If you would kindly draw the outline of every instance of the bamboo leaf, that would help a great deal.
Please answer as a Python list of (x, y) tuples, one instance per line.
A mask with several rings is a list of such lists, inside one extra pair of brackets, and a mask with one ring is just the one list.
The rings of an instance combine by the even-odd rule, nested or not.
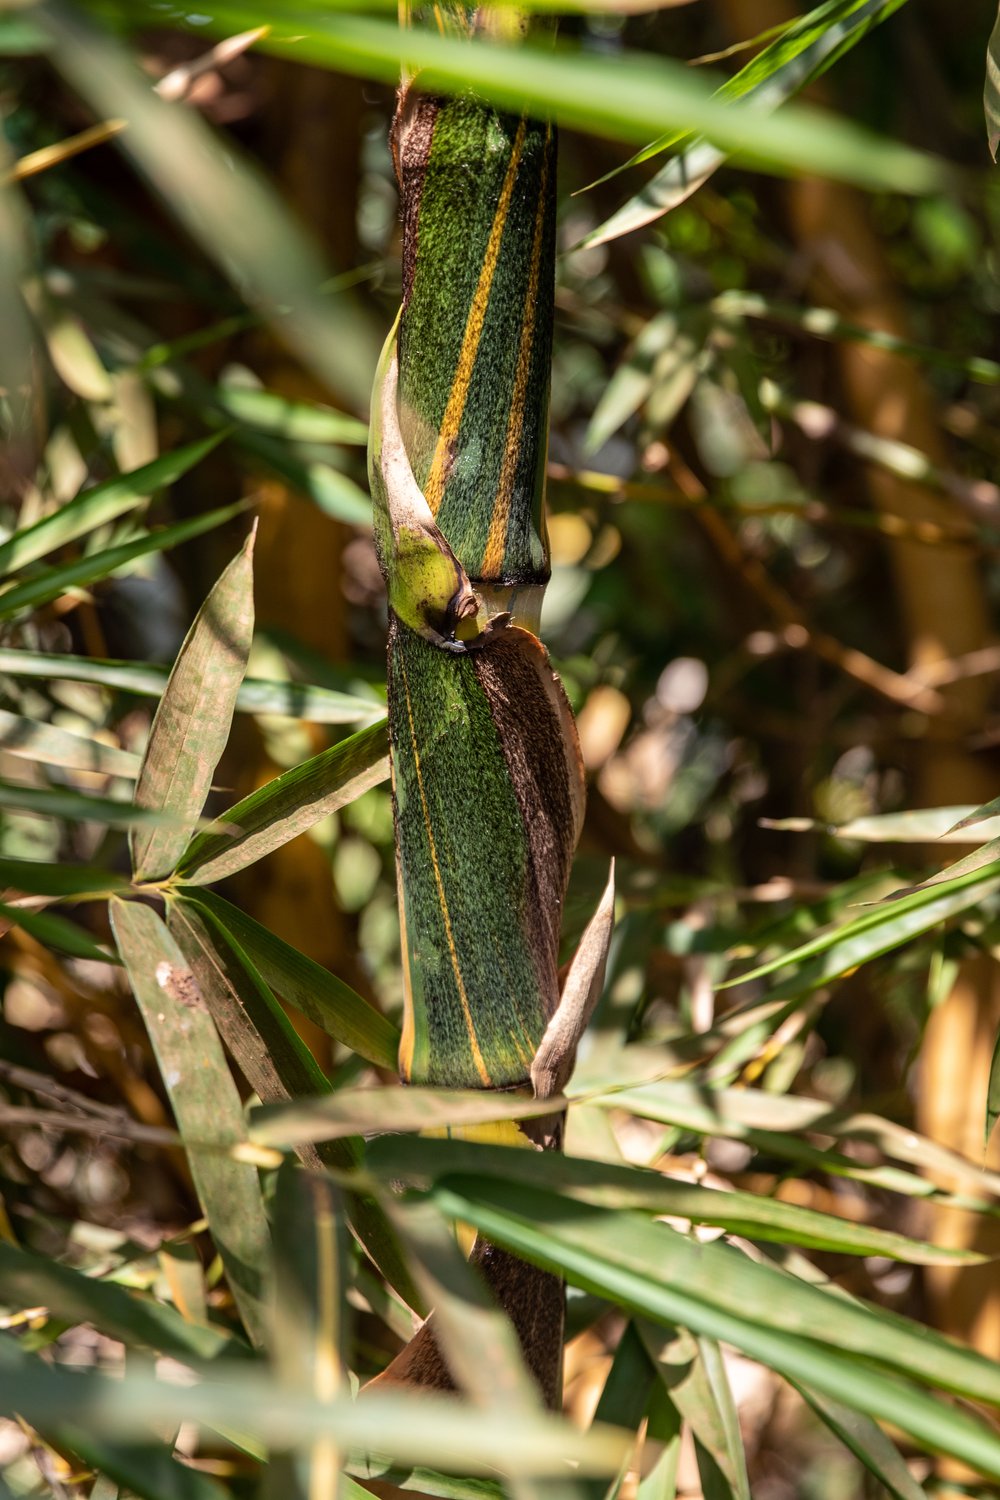
[(167, 926), (189, 964), (199, 990), (206, 1001), (224, 1043), (254, 1092), (266, 1103), (325, 1092), (330, 1086), (325, 1074), (250, 961), (235, 942), (180, 895), (168, 901)]
[[(799, 992), (826, 982), (975, 906), (995, 888), (1000, 869), (994, 852), (989, 863), (976, 865), (970, 870), (953, 874), (947, 883), (940, 879), (903, 891), (851, 921), (828, 928), (805, 943), (718, 986), (721, 990), (795, 966), (802, 966), (790, 984), (791, 992)], [(777, 999), (786, 991), (780, 986), (770, 993)]]
[(773, 117), (747, 106), (714, 99), (711, 78), (667, 61), (625, 52), (596, 58), (566, 46), (556, 49), (483, 43), (420, 31), (406, 31), (378, 18), (325, 13), (306, 6), (282, 13), (280, 20), (259, 0), (212, 0), (212, 25), (226, 31), (272, 23), (261, 48), (394, 83), (401, 63), (422, 72), (422, 90), (450, 94), (474, 90), (480, 97), (515, 112), (527, 111), (571, 127), (645, 145), (653, 131), (699, 130), (720, 149), (752, 155), (755, 163), (773, 171), (803, 170), (902, 192), (931, 192), (942, 185), (942, 168), (937, 161), (803, 105), (788, 105)]
[[(744, 100), (743, 107), (771, 114), (826, 70), (872, 28), (897, 10), (904, 0), (828, 0), (800, 18), (718, 90), (718, 100)], [(584, 245), (600, 245), (655, 221), (691, 196), (727, 159), (729, 152), (703, 139), (696, 139), (661, 169), (636, 195), (585, 239)], [(674, 134), (637, 153), (625, 166), (632, 166), (679, 142)]]
[(381, 1455), (405, 1463), (435, 1463), (444, 1452), (456, 1469), (473, 1474), (564, 1476), (570, 1462), (584, 1474), (615, 1473), (627, 1445), (622, 1435), (608, 1428), (579, 1432), (561, 1419), (543, 1414), (523, 1416), (514, 1427), (504, 1417), (482, 1412), (450, 1398), (423, 1393), (413, 1396), (374, 1392), (358, 1403), (342, 1395), (326, 1403), (277, 1387), (269, 1374), (213, 1366), (212, 1378), (182, 1386), (136, 1371), (126, 1380), (38, 1365), (13, 1369), (0, 1364), (0, 1411), (18, 1411), (28, 1422), (47, 1430), (64, 1423), (84, 1424), (94, 1436), (132, 1439), (157, 1436), (162, 1423), (192, 1422), (217, 1429), (250, 1429), (273, 1451), (284, 1451), (303, 1443), (328, 1438), (344, 1449)]
[(646, 1442), (659, 1445), (660, 1450), (639, 1481), (636, 1492), (636, 1500), (673, 1500), (676, 1495), (677, 1471), (680, 1453), (681, 1425), (680, 1415), (662, 1381), (657, 1381), (651, 1391), (646, 1415), (647, 1421)]
[[(676, 1125), (699, 1134), (719, 1135), (756, 1142), (783, 1155), (803, 1151), (801, 1159), (826, 1163), (830, 1171), (872, 1173), (887, 1189), (927, 1196), (935, 1191), (929, 1178), (940, 1177), (978, 1195), (1000, 1196), (1000, 1175), (908, 1129), (871, 1113), (833, 1110), (821, 1101), (739, 1088), (713, 1088), (708, 1098), (704, 1090), (687, 1081), (670, 1079), (644, 1086), (617, 1090), (595, 1100), (603, 1108), (624, 1108), (641, 1116)], [(928, 1177), (917, 1177), (894, 1168), (876, 1167), (864, 1168), (837, 1153), (812, 1149), (802, 1137), (812, 1131), (840, 1140), (861, 1139), (875, 1144), (884, 1154), (918, 1166)]]
[(469, 1222), (496, 1243), (629, 1310), (727, 1342), (793, 1380), (799, 1380), (848, 1405), (896, 1425), (930, 1450), (951, 1453), (991, 1476), (1000, 1473), (1000, 1440), (990, 1428), (957, 1408), (944, 1405), (887, 1367), (903, 1370), (908, 1375), (996, 1402), (1000, 1397), (1000, 1378), (994, 1363), (916, 1326), (776, 1272), (721, 1243), (695, 1245), (661, 1224), (648, 1224), (621, 1213), (607, 1214), (520, 1186), (513, 1192), (495, 1180), (464, 1179), (432, 1194), (442, 1212)]
[[(814, 819), (799, 818), (776, 820), (760, 820), (760, 826), (780, 831), (794, 832), (820, 830), (834, 837), (872, 843), (906, 842), (923, 843), (934, 840), (943, 843), (968, 843), (979, 837), (987, 838), (1000, 833), (1000, 819), (994, 816), (1000, 808), (999, 798), (996, 803), (977, 810), (966, 805), (910, 810), (902, 812), (861, 817), (840, 825), (830, 825)], [(971, 837), (962, 834), (962, 830), (981, 820), (985, 825), (979, 833)]]
[(252, 864), (388, 777), (388, 732), (385, 720), (359, 732), (271, 781), (228, 810), (215, 823), (196, 836), (177, 862), (178, 874), (189, 880), (196, 876), (199, 883), (212, 883)]
[(244, 1325), (255, 1344), (263, 1340), (265, 1329), (264, 1285), (269, 1241), (256, 1170), (219, 1151), (247, 1139), (242, 1108), (208, 1009), (183, 954), (152, 908), (115, 897), (110, 904), (112, 928), (149, 1035), (178, 1126), (187, 1144), (192, 1174)]
[(90, 895), (128, 887), (128, 880), (116, 872), (97, 867), (54, 864), (39, 861), (0, 857), (0, 889), (15, 890), (20, 893), (59, 896)]
[(178, 815), (171, 812), (138, 806), (130, 802), (81, 792), (65, 787), (42, 787), (0, 780), (0, 806), (13, 811), (58, 818), (67, 821), (88, 821), (115, 828), (178, 826)]
[(398, 1088), (345, 1090), (316, 1099), (299, 1099), (288, 1105), (258, 1108), (251, 1112), (250, 1138), (261, 1145), (290, 1146), (306, 1141), (328, 1140), (347, 1134), (375, 1134), (385, 1131), (417, 1131), (462, 1125), (534, 1118), (557, 1112), (563, 1102), (560, 1097), (541, 1101), (509, 1093), (410, 1087), (402, 1091)]
[(129, 512), (158, 489), (169, 487), (197, 464), (222, 441), (226, 433), (219, 433), (180, 448), (126, 474), (116, 476), (81, 492), (73, 499), (29, 526), (17, 531), (0, 545), (0, 576), (11, 574), (102, 524)]
[(869, 1416), (798, 1384), (797, 1389), (825, 1424), (864, 1465), (895, 1500), (925, 1500), (926, 1492), (916, 1481), (895, 1445)]
[(97, 29), (79, 9), (44, 3), (34, 13), (52, 43), (52, 62), (100, 118), (119, 117), (130, 122), (116, 142), (155, 187), (191, 236), (233, 281), (242, 296), (258, 308), (330, 388), (346, 391), (361, 407), (366, 399), (378, 347), (369, 322), (354, 302), (343, 296), (334, 301), (321, 294), (326, 272), (316, 248), (288, 212), (279, 194), (242, 158), (232, 139), (220, 140), (194, 110), (162, 100), (114, 37)]
[(478, 1174), (560, 1191), (575, 1200), (610, 1209), (638, 1209), (720, 1227), (733, 1234), (839, 1253), (882, 1256), (914, 1264), (957, 1262), (976, 1263), (975, 1252), (943, 1248), (752, 1193), (714, 1189), (676, 1181), (652, 1170), (546, 1152), (538, 1153), (462, 1140), (428, 1140), (389, 1135), (372, 1140), (364, 1154), (367, 1167), (390, 1181), (399, 1178), (418, 1183), (446, 1182), (452, 1174)]
[(55, 725), (30, 719), (0, 708), (0, 748), (8, 754), (29, 760), (79, 770), (86, 770), (135, 780), (141, 759), (133, 753), (101, 741), (72, 733)]
[[(157, 665), (94, 659), (0, 648), (0, 673), (23, 677), (87, 682), (144, 696), (161, 696), (169, 677), (168, 669)], [(237, 698), (236, 708), (245, 713), (279, 715), (322, 723), (350, 723), (383, 714), (385, 705), (376, 697), (366, 699), (326, 688), (293, 682), (273, 682), (251, 678), (243, 680)]]
[(340, 1043), (376, 1065), (395, 1070), (400, 1032), (349, 986), (212, 891), (187, 886), (182, 890), (186, 909), (196, 908), (208, 917), (219, 932), (235, 942), (271, 987)]
[(365, 447), (368, 437), (367, 425), (356, 418), (321, 403), (287, 399), (269, 391), (228, 383), (219, 387), (220, 402), (227, 412), (238, 421), (293, 442), (315, 444), (341, 444)]
[(0, 902), (0, 925), (5, 929), (17, 925), (43, 945), (73, 956), (105, 963), (115, 964), (118, 959), (99, 944), (79, 925), (57, 913), (33, 910)]
[(74, 1324), (89, 1323), (109, 1337), (121, 1340), (126, 1346), (147, 1348), (185, 1360), (208, 1361), (222, 1355), (237, 1356), (245, 1351), (238, 1341), (222, 1329), (188, 1321), (173, 1309), (108, 1280), (86, 1275), (49, 1257), (37, 1255), (9, 1244), (0, 1243), (0, 1276), (2, 1280), (4, 1305), (10, 1308), (44, 1306), (52, 1317)]
[(168, 875), (186, 846), (209, 791), (214, 771), (228, 739), (239, 685), (245, 673), (253, 631), (253, 529), (240, 552), (223, 573), (199, 611), (178, 654), (152, 724), (136, 792), (139, 805), (167, 810), (184, 821), (173, 829), (132, 831), (131, 842), (133, 869), (138, 880)]
[(32, 577), (0, 592), (0, 617), (12, 616), (29, 608), (36, 608), (57, 598), (71, 589), (84, 587), (107, 577), (140, 557), (165, 551), (223, 524), (244, 510), (246, 504), (241, 501), (194, 518), (159, 528), (141, 535), (134, 540), (87, 555), (74, 561), (43, 568)]

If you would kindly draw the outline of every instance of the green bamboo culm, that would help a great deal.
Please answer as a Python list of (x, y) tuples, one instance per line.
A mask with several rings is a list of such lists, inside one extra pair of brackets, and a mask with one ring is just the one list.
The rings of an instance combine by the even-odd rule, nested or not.
[[(378, 552), (389, 595), (388, 681), (397, 863), (405, 990), (400, 1072), (406, 1083), (559, 1093), (604, 966), (591, 947), (560, 995), (558, 952), (563, 901), (584, 812), (583, 768), (571, 710), (538, 636), (542, 595), (549, 575), (544, 490), (554, 293), (556, 133), (547, 123), (504, 114), (468, 95), (447, 100), (421, 93), (419, 76), (401, 87), (392, 134), (403, 220), (403, 305), (383, 351), (373, 399), (369, 458)], [(473, 1256), (519, 1331), (524, 1351), (548, 1402), (559, 1401), (563, 1292), (558, 1280), (478, 1241)], [(433, 1385), (451, 1383), (433, 1337), (432, 1320), (381, 1378)], [(453, 4), (434, 7), (435, 24), (468, 34), (491, 25), (470, 8)], [(512, 1123), (499, 1139), (529, 1147), (536, 1143)], [(549, 1125), (545, 1144), (558, 1143), (557, 1122)]]

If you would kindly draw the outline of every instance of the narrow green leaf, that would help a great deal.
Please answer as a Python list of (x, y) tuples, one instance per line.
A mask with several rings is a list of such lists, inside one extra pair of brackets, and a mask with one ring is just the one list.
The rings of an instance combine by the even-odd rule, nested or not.
[(29, 579), (0, 592), (0, 617), (11, 616), (29, 608), (36, 608), (60, 596), (72, 588), (81, 588), (106, 578), (139, 557), (168, 550), (224, 523), (246, 509), (242, 501), (193, 518), (144, 533), (134, 540), (90, 554), (70, 562), (44, 568)]
[(90, 1323), (99, 1331), (129, 1346), (147, 1348), (185, 1360), (210, 1361), (221, 1355), (238, 1356), (244, 1352), (238, 1341), (222, 1329), (189, 1322), (172, 1308), (110, 1281), (84, 1274), (49, 1257), (38, 1255), (0, 1242), (0, 1273), (4, 1305), (9, 1308), (44, 1306), (53, 1317), (71, 1324)]
[[(250, 678), (243, 681), (237, 696), (236, 708), (245, 713), (279, 715), (319, 723), (350, 723), (384, 714), (384, 702), (375, 697), (366, 699), (326, 688), (295, 682), (274, 682)], [(0, 673), (23, 677), (87, 682), (144, 696), (161, 696), (168, 680), (169, 669), (152, 664), (104, 660), (0, 648)]]
[(346, 295), (332, 299), (321, 292), (327, 273), (316, 247), (289, 213), (280, 195), (241, 153), (231, 135), (221, 140), (195, 110), (162, 100), (116, 38), (95, 27), (79, 8), (45, 3), (32, 12), (52, 42), (52, 63), (100, 119), (120, 116), (130, 123), (115, 141), (162, 196), (185, 229), (234, 284), (242, 298), (256, 307), (331, 389), (344, 391), (363, 409), (377, 352), (372, 326), (358, 305)]
[(405, 1089), (387, 1088), (344, 1090), (316, 1099), (297, 1100), (288, 1105), (259, 1108), (251, 1112), (250, 1138), (261, 1145), (290, 1146), (305, 1141), (329, 1140), (345, 1134), (376, 1134), (385, 1131), (417, 1131), (538, 1117), (558, 1111), (564, 1102), (559, 1095), (541, 1102), (515, 1093), (439, 1089), (412, 1086)]
[(622, 1434), (606, 1428), (580, 1432), (561, 1419), (543, 1414), (522, 1416), (515, 1426), (504, 1418), (443, 1396), (390, 1394), (374, 1391), (358, 1402), (342, 1395), (325, 1402), (277, 1387), (270, 1373), (213, 1367), (212, 1378), (185, 1385), (165, 1381), (136, 1370), (126, 1381), (94, 1372), (78, 1373), (39, 1364), (15, 1369), (0, 1365), (0, 1411), (20, 1413), (30, 1424), (49, 1429), (66, 1422), (84, 1424), (94, 1435), (126, 1439), (158, 1436), (163, 1423), (192, 1422), (217, 1429), (249, 1429), (274, 1452), (328, 1437), (343, 1449), (379, 1454), (406, 1463), (439, 1463), (444, 1452), (456, 1469), (477, 1474), (564, 1476), (571, 1462), (584, 1474), (615, 1472), (627, 1445)]
[(107, 963), (117, 964), (117, 958), (99, 944), (80, 926), (60, 914), (29, 909), (0, 902), (0, 923), (3, 927), (18, 926), (45, 946), (76, 957)]
[(140, 757), (132, 752), (68, 731), (50, 723), (40, 722), (0, 708), (0, 748), (7, 753), (29, 760), (79, 770), (87, 770), (134, 780), (138, 775)]
[(187, 1143), (192, 1174), (244, 1325), (255, 1343), (262, 1342), (266, 1330), (264, 1281), (270, 1242), (256, 1169), (221, 1152), (247, 1138), (241, 1103), (208, 1009), (181, 950), (151, 907), (114, 898), (110, 905), (112, 928), (149, 1035), (180, 1130)]
[[(800, 970), (791, 983), (796, 992), (817, 986), (925, 932), (952, 917), (973, 908), (995, 888), (1000, 871), (1000, 861), (995, 871), (979, 866), (950, 880), (946, 886), (941, 882), (908, 889), (863, 912), (857, 919), (828, 928), (803, 944), (718, 986), (724, 989), (798, 965)], [(784, 990), (777, 988), (770, 993), (779, 999)], [(823, 959), (817, 963), (805, 962), (814, 959)]]
[[(812, 1131), (840, 1140), (860, 1139), (875, 1145), (884, 1154), (915, 1165), (928, 1175), (959, 1183), (969, 1193), (1000, 1196), (1000, 1176), (909, 1129), (871, 1113), (834, 1110), (821, 1101), (802, 1097), (770, 1094), (758, 1089), (713, 1088), (708, 1098), (700, 1085), (674, 1078), (648, 1085), (612, 1091), (594, 1101), (604, 1108), (624, 1108), (642, 1117), (676, 1125), (699, 1134), (716, 1135), (755, 1142), (784, 1156), (797, 1147), (803, 1151), (803, 1160), (828, 1163), (828, 1169), (839, 1173), (851, 1170), (851, 1161), (828, 1149), (822, 1152), (808, 1145), (803, 1136)], [(928, 1195), (934, 1192), (931, 1182), (893, 1168), (863, 1167), (855, 1161), (858, 1171), (874, 1174), (890, 1190)]]
[(316, 444), (341, 444), (365, 447), (368, 437), (367, 424), (329, 406), (316, 402), (294, 401), (265, 390), (230, 383), (219, 386), (219, 399), (226, 411), (238, 421), (293, 442)]
[(681, 1425), (680, 1415), (662, 1381), (658, 1380), (651, 1390), (647, 1410), (646, 1443), (660, 1445), (660, 1450), (638, 1482), (635, 1500), (673, 1500), (676, 1495), (677, 1473), (680, 1453)]
[(212, 891), (186, 886), (183, 892), (185, 905), (203, 911), (223, 934), (234, 940), (273, 989), (339, 1042), (376, 1065), (396, 1070), (399, 1041), (399, 1030), (349, 986)]
[(0, 543), (0, 576), (10, 574), (91, 530), (132, 510), (155, 491), (172, 485), (217, 446), (225, 434), (219, 433), (166, 454), (127, 474), (119, 475), (83, 491), (72, 500)]
[[(744, 107), (771, 114), (827, 69), (840, 56), (856, 44), (872, 28), (898, 8), (905, 0), (828, 0), (800, 18), (720, 88), (716, 97), (720, 100), (745, 100)], [(643, 188), (583, 241), (587, 246), (602, 244), (653, 222), (690, 197), (726, 160), (730, 152), (702, 139), (696, 139), (662, 168)], [(674, 134), (641, 151), (625, 165), (632, 166), (679, 142)]]
[(115, 872), (97, 867), (47, 863), (39, 861), (0, 857), (0, 889), (17, 891), (23, 894), (36, 894), (58, 896), (89, 895), (125, 888), (129, 885), (128, 879)]
[(988, 1081), (984, 1139), (984, 1144), (988, 1142), (997, 1121), (1000, 1116), (1000, 1035), (998, 1035), (992, 1057)]
[(328, 1091), (329, 1081), (275, 998), (237, 943), (181, 894), (168, 901), (167, 926), (183, 952), (225, 1044), (252, 1089), (265, 1104)]
[(890, 1364), (912, 1376), (996, 1402), (1000, 1397), (1000, 1376), (994, 1363), (923, 1328), (828, 1293), (752, 1261), (723, 1243), (694, 1244), (661, 1224), (648, 1224), (621, 1213), (607, 1214), (526, 1188), (464, 1178), (433, 1194), (442, 1212), (470, 1223), (491, 1240), (634, 1312), (732, 1344), (780, 1373), (902, 1429), (927, 1449), (954, 1454), (986, 1474), (1000, 1476), (1000, 1436), (958, 1408), (945, 1405), (885, 1368)]
[(226, 31), (271, 23), (271, 30), (259, 45), (266, 50), (393, 83), (401, 62), (422, 73), (422, 88), (429, 92), (462, 93), (469, 89), (501, 107), (537, 114), (571, 127), (645, 145), (653, 131), (698, 130), (722, 149), (752, 156), (756, 164), (778, 171), (801, 170), (843, 178), (866, 186), (920, 193), (942, 186), (942, 167), (937, 161), (809, 107), (791, 104), (772, 117), (752, 107), (714, 99), (712, 77), (657, 58), (623, 52), (598, 58), (566, 46), (554, 49), (467, 41), (426, 31), (406, 30), (374, 17), (333, 15), (305, 6), (277, 17), (261, 0), (214, 0), (209, 9), (215, 27)]
[(346, 1466), (347, 1472), (365, 1480), (391, 1484), (400, 1488), (440, 1497), (444, 1500), (505, 1500), (509, 1491), (495, 1480), (450, 1475), (434, 1469), (418, 1466), (404, 1469), (374, 1458), (364, 1459), (352, 1457)]
[(610, 1209), (641, 1209), (720, 1228), (747, 1237), (841, 1253), (883, 1256), (912, 1264), (975, 1263), (978, 1257), (967, 1251), (943, 1248), (756, 1194), (710, 1188), (679, 1182), (653, 1170), (547, 1152), (539, 1153), (460, 1140), (417, 1139), (390, 1135), (372, 1140), (364, 1155), (368, 1168), (391, 1181), (397, 1178), (415, 1182), (446, 1181), (451, 1174), (478, 1174), (557, 1190), (578, 1201)]
[(212, 883), (252, 864), (388, 777), (388, 727), (385, 720), (361, 731), (267, 783), (225, 812), (213, 825), (196, 836), (177, 863), (178, 873), (188, 880), (196, 876), (199, 883)]
[[(638, 1431), (647, 1408), (655, 1377), (653, 1367), (636, 1330), (634, 1321), (629, 1320), (621, 1335), (594, 1414), (594, 1419), (634, 1432)], [(609, 1490), (599, 1481), (590, 1481), (583, 1487), (586, 1500), (604, 1500)], [(610, 1494), (617, 1497), (625, 1473), (635, 1459), (631, 1454), (623, 1465)]]
[(869, 1416), (804, 1386), (796, 1385), (800, 1393), (825, 1424), (861, 1462), (890, 1495), (899, 1500), (926, 1500), (926, 1491), (918, 1484), (896, 1446)]
[(239, 554), (224, 571), (200, 609), (182, 645), (153, 720), (135, 795), (139, 805), (171, 811), (182, 825), (160, 830), (133, 830), (130, 840), (135, 878), (150, 879), (168, 875), (188, 843), (210, 789), (213, 773), (228, 739), (239, 685), (244, 676), (254, 628), (252, 554), (256, 527), (249, 534)]
[(80, 792), (64, 787), (41, 787), (0, 780), (0, 806), (15, 811), (73, 821), (89, 821), (116, 828), (177, 826), (176, 814), (139, 806), (126, 801)]

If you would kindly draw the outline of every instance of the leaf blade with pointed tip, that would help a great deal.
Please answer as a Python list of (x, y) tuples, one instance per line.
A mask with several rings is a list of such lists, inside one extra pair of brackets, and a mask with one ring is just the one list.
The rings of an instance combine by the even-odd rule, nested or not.
[(255, 1167), (232, 1159), (224, 1150), (247, 1139), (242, 1106), (209, 1011), (182, 952), (152, 907), (114, 897), (110, 904), (112, 931), (130, 978), (188, 1154), (194, 1181), (245, 1327), (253, 1342), (262, 1343), (266, 1332), (265, 1285), (270, 1239)]
[(36, 608), (59, 597), (69, 589), (85, 587), (105, 578), (138, 558), (170, 549), (230, 520), (246, 508), (243, 501), (190, 519), (150, 531), (131, 541), (93, 553), (71, 562), (57, 564), (41, 569), (37, 575), (0, 592), (0, 617), (12, 616), (30, 608)]
[(226, 433), (218, 433), (168, 453), (126, 474), (117, 475), (84, 491), (48, 515), (15, 533), (0, 545), (0, 576), (10, 574), (102, 524), (127, 513), (156, 490), (170, 486), (196, 465), (222, 441)]
[(384, 720), (365, 729), (275, 778), (226, 811), (214, 824), (196, 836), (177, 862), (177, 872), (186, 879), (209, 884), (243, 869), (294, 838), (388, 777), (388, 726)]
[(213, 774), (228, 738), (239, 687), (246, 670), (254, 624), (252, 559), (254, 534), (252, 530), (238, 555), (225, 570), (198, 613), (180, 649), (152, 724), (135, 795), (138, 805), (167, 810), (181, 819), (180, 825), (162, 830), (134, 831), (130, 839), (134, 873), (139, 880), (168, 875), (186, 847), (210, 789)]
[(0, 747), (5, 753), (29, 760), (76, 770), (85, 770), (134, 780), (139, 772), (140, 758), (130, 751), (73, 733), (53, 724), (32, 719), (0, 708)]
[(333, 1038), (376, 1065), (395, 1071), (399, 1042), (399, 1029), (340, 979), (212, 891), (192, 886), (181, 888), (185, 905), (202, 911), (228, 938), (234, 939), (271, 987)]

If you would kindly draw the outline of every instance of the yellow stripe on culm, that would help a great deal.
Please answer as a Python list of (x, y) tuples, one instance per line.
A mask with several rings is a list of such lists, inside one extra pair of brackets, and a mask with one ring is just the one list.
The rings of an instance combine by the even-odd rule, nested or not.
[(488, 579), (502, 575), (514, 482), (520, 456), (527, 384), (530, 372), (547, 209), (547, 189), (550, 155), (548, 148), (545, 154), (534, 228), (528, 287), (526, 296), (508, 430), (499, 483), (480, 572), (481, 578)]
[(431, 861), (445, 928), (447, 943), (470, 1043), (473, 1060), (477, 1071), (484, 1085), (490, 1086), (491, 1080), (482, 1056), (474, 1028), (470, 1007), (461, 972), (448, 909), (425, 789), (415, 729), (415, 725), (405, 663), (401, 658), (400, 663), (414, 758), (414, 766), (419, 790)]
[(523, 117), (519, 123), (480, 273), (466, 323), (458, 362), (438, 436), (424, 494), (432, 512), (436, 515), (443, 497), (448, 464), (459, 432), (485, 318), (486, 309), (499, 256), (500, 246), (525, 139), (526, 123)]

